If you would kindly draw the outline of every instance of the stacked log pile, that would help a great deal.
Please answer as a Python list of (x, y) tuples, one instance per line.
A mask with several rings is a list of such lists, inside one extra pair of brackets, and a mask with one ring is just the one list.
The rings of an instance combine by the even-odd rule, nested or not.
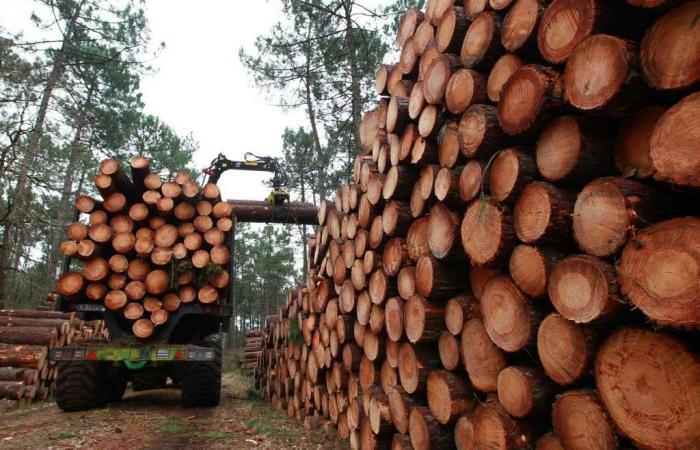
[(245, 335), (243, 351), (240, 360), (240, 367), (243, 373), (249, 376), (254, 376), (262, 355), (262, 351), (264, 336), (264, 332), (261, 330), (255, 330), (251, 331), (247, 331)]
[(355, 449), (516, 449), (696, 448), (700, 440), (700, 364), (695, 347), (700, 316), (700, 229), (697, 195), (700, 184), (700, 44), (700, 1), (496, 0), (428, 0), (425, 11), (407, 10), (399, 25), (400, 62), (378, 68), (379, 107), (365, 114), (360, 132), (364, 152), (356, 159), (353, 182), (319, 206), (319, 227), (309, 252), (312, 262), (306, 284), (289, 295), (267, 337), (259, 383), (265, 398), (309, 426), (325, 426), (330, 421)]
[(47, 359), (48, 351), (53, 348), (63, 346), (82, 339), (105, 340), (108, 334), (103, 321), (85, 321), (78, 319), (75, 313), (35, 310), (0, 310), (0, 406), (4, 409), (9, 409), (17, 406), (23, 402), (46, 399), (52, 393), (56, 375), (56, 366)]
[(81, 195), (76, 199), (75, 207), (87, 220), (72, 223), (67, 230), (67, 239), (61, 246), (63, 254), (80, 261), (82, 268), (65, 273), (58, 281), (57, 290), (63, 296), (77, 302), (98, 302), (131, 322), (133, 334), (142, 339), (150, 337), (156, 328), (163, 326), (182, 305), (196, 302), (206, 306), (223, 303), (229, 280), (227, 265), (230, 259), (228, 236), (233, 225), (231, 204), (221, 200), (219, 189), (215, 184), (207, 184), (202, 188), (185, 172), (178, 173), (173, 180), (163, 180), (159, 174), (151, 171), (149, 159), (138, 155), (130, 161), (130, 177), (116, 159), (103, 160), (94, 182), (103, 200)]

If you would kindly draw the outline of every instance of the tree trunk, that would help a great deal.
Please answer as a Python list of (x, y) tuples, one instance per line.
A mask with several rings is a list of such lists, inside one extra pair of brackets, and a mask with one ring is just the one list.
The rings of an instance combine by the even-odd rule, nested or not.
[(418, 406), (411, 409), (410, 418), (410, 433), (412, 445), (415, 450), (443, 449), (447, 450), (455, 448), (453, 434), (450, 428), (440, 424), (436, 418), (431, 414), (429, 408)]
[(598, 335), (589, 328), (576, 324), (553, 312), (545, 318), (540, 325), (537, 338), (537, 344), (539, 359), (548, 377), (561, 385), (569, 385), (578, 383), (587, 377), (595, 355)]

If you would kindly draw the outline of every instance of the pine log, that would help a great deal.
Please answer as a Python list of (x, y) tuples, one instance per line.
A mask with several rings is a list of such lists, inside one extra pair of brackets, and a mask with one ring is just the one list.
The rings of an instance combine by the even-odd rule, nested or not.
[(497, 392), (497, 376), (507, 365), (503, 351), (498, 348), (489, 337), (484, 326), (482, 319), (474, 317), (466, 321), (461, 333), (460, 351), (462, 361), (474, 388), (482, 392)]
[(436, 203), (431, 209), (428, 218), (428, 245), (433, 256), (439, 259), (450, 260), (463, 260), (465, 256), (463, 250), (460, 245), (461, 240), (460, 233), (460, 222), (459, 215), (455, 212), (450, 210), (443, 203)]
[(144, 339), (150, 337), (153, 333), (154, 329), (154, 325), (150, 319), (146, 319), (142, 318), (134, 322), (132, 326), (132, 330), (135, 336), (139, 338)]
[(475, 314), (479, 314), (479, 304), (474, 296), (467, 294), (458, 295), (449, 299), (445, 306), (444, 315), (444, 319), (447, 330), (453, 335), (456, 336), (462, 331), (465, 321), (472, 317)]
[(384, 181), (382, 195), (385, 200), (409, 200), (412, 188), (412, 187), (418, 177), (418, 172), (413, 166), (405, 165), (397, 165), (390, 168)]
[(639, 232), (624, 248), (620, 262), (617, 266), (617, 278), (622, 293), (649, 318), (661, 325), (682, 328), (697, 328), (700, 323), (700, 287), (696, 269), (700, 266), (700, 219), (688, 217), (657, 223)]
[(410, 210), (410, 205), (404, 202), (393, 200), (386, 203), (382, 213), (381, 219), (383, 234), (387, 237), (405, 236), (413, 220)]
[(397, 286), (399, 295), (402, 299), (406, 300), (415, 294), (415, 266), (407, 266), (402, 268), (399, 272), (397, 280)]
[(409, 263), (408, 252), (405, 238), (391, 238), (386, 244), (384, 248), (382, 262), (383, 272), (389, 276), (396, 276), (401, 268)]
[(56, 286), (57, 291), (62, 295), (68, 297), (72, 297), (78, 295), (82, 290), (85, 284), (85, 280), (82, 274), (78, 272), (65, 272), (59, 279)]
[(560, 439), (565, 448), (595, 448), (605, 450), (617, 448), (615, 436), (607, 415), (595, 392), (580, 390), (582, 391), (570, 391), (558, 396), (552, 407), (552, 420), (555, 432)]
[(87, 214), (97, 211), (101, 210), (103, 206), (102, 202), (91, 197), (86, 195), (78, 195), (74, 203), (75, 208), (82, 213)]
[(490, 11), (484, 11), (474, 18), (467, 31), (460, 50), (460, 58), (462, 63), (466, 68), (487, 69), (493, 66), (496, 60), (503, 54), (504, 50), (499, 39), (501, 24), (501, 19), (499, 15)]
[(434, 58), (425, 73), (422, 83), (423, 95), (425, 100), (428, 104), (435, 105), (443, 103), (445, 99), (446, 91), (449, 81), (452, 75), (460, 66), (459, 59), (454, 55), (448, 53), (446, 54), (440, 54)]
[(420, 136), (416, 141), (412, 149), (411, 160), (413, 164), (420, 165), (433, 164), (438, 162), (438, 148), (433, 141), (437, 141), (445, 121), (444, 110), (442, 106), (431, 105), (427, 105), (421, 113), (418, 123), (418, 129)]
[(137, 198), (137, 193), (131, 180), (121, 166), (118, 160), (114, 159), (106, 159), (101, 162), (99, 167), (102, 174), (110, 177), (116, 190), (130, 198)]
[[(656, 21), (652, 27), (647, 31), (641, 43), (640, 54), (641, 64), (647, 84), (656, 89), (673, 90), (688, 88), (695, 85), (700, 78), (700, 61), (696, 58), (700, 51), (700, 30), (697, 26), (697, 16), (700, 12), (700, 2), (689, 2), (672, 10)], [(659, 2), (646, 1), (644, 6), (651, 4)]]
[(438, 160), (441, 166), (445, 168), (452, 168), (459, 162), (461, 163), (463, 159), (460, 151), (459, 140), (459, 122), (455, 120), (448, 120), (443, 127), (441, 140), (439, 140), (438, 156)]
[(397, 38), (396, 40), (400, 47), (403, 47), (407, 40), (414, 35), (416, 28), (424, 21), (424, 13), (415, 8), (409, 8), (401, 17), (397, 30)]
[(0, 343), (7, 344), (17, 344), (28, 345), (45, 346), (51, 348), (57, 345), (58, 341), (58, 333), (55, 327), (35, 327), (5, 326), (0, 326)]
[(419, 193), (422, 199), (427, 200), (431, 197), (433, 190), (435, 177), (441, 168), (435, 164), (431, 164), (426, 166), (421, 169), (420, 177), (416, 183), (416, 187), (419, 189)]
[(369, 290), (369, 295), (373, 304), (382, 304), (387, 298), (394, 297), (398, 294), (398, 291), (395, 277), (389, 277), (380, 270), (376, 270), (370, 277)]
[(440, 370), (435, 370), (429, 376), (427, 382), (427, 397), (429, 408), (431, 413), (438, 422), (444, 425), (456, 422), (460, 415), (465, 413), (469, 413), (476, 407), (477, 403), (471, 388), (467, 380), (451, 372)]
[(524, 65), (512, 74), (502, 89), (498, 104), (498, 123), (505, 132), (511, 135), (532, 134), (537, 133), (552, 118), (558, 115), (563, 105), (564, 87), (560, 74), (548, 67), (533, 65)]
[(46, 311), (32, 310), (24, 310), (2, 309), (0, 312), (0, 316), (20, 318), (43, 319), (58, 319), (67, 320), (73, 322), (77, 317), (75, 312)]
[(476, 17), (487, 9), (489, 5), (489, 0), (465, 0), (464, 2), (465, 8), (465, 12), (467, 16), (470, 20), (474, 20)]
[(510, 143), (510, 139), (499, 126), (497, 108), (493, 106), (476, 104), (469, 107), (462, 116), (459, 126), (459, 134), (460, 148), (463, 155), (468, 158), (483, 159), (487, 159), (495, 153), (505, 147)]
[(512, 252), (509, 263), (509, 272), (515, 283), (524, 293), (532, 298), (539, 298), (543, 296), (547, 293), (547, 282), (554, 267), (557, 264), (564, 258), (565, 254), (556, 248), (538, 247), (526, 245), (519, 245)]
[(114, 214), (119, 214), (125, 212), (126, 208), (128, 204), (126, 196), (119, 192), (115, 192), (111, 194), (104, 198), (104, 207), (107, 212)]
[(456, 421), (454, 432), (454, 438), (457, 450), (473, 450), (475, 447), (473, 425), (471, 419), (471, 415), (463, 415)]
[(657, 123), (666, 111), (664, 107), (652, 105), (644, 108), (625, 122), (617, 134), (614, 152), (615, 164), (620, 173), (625, 177), (634, 177), (642, 179), (651, 177), (655, 170), (653, 166), (650, 154), (651, 138)]
[(467, 203), (471, 201), (479, 194), (487, 190), (488, 188), (488, 176), (484, 177), (485, 163), (477, 160), (470, 160), (462, 169), (459, 176), (458, 187), (459, 197), (462, 202)]
[(611, 3), (595, 0), (555, 0), (548, 6), (541, 19), (537, 37), (539, 51), (543, 58), (553, 64), (562, 64), (567, 60), (579, 44), (586, 38), (596, 33), (607, 31), (613, 31), (630, 26), (631, 19), (621, 23), (611, 9)]
[(481, 300), (481, 311), (485, 328), (489, 336), (496, 345), (507, 352), (515, 352), (534, 345), (540, 316), (531, 303), (522, 293), (508, 276), (493, 277), (486, 285)]
[(113, 238), (113, 233), (110, 227), (105, 223), (98, 223), (92, 225), (89, 230), (88, 233), (90, 239), (99, 244), (103, 244), (108, 242)]
[(101, 283), (91, 283), (86, 286), (85, 293), (86, 297), (93, 301), (98, 301), (102, 300), (108, 291), (107, 286)]
[(619, 328), (602, 346), (596, 358), (595, 371), (596, 384), (601, 399), (617, 428), (639, 448), (691, 448), (700, 441), (700, 430), (697, 426), (700, 420), (700, 412), (695, 406), (700, 395), (700, 362), (687, 348), (686, 344), (677, 338), (648, 330)]
[(409, 424), (410, 410), (418, 404), (416, 398), (408, 395), (402, 387), (396, 386), (387, 393), (389, 405), (393, 423), (397, 430), (402, 433), (408, 433), (409, 429)]
[(26, 379), (26, 375), (24, 375), (30, 371), (24, 368), (10, 367), (0, 367), (0, 381), (22, 381)]
[(636, 181), (617, 177), (605, 177), (597, 179), (585, 186), (577, 198), (574, 209), (573, 222), (574, 236), (580, 248), (587, 253), (597, 256), (610, 256), (622, 248), (636, 228), (672, 216), (675, 206), (674, 201), (653, 188)]
[(48, 351), (46, 346), (7, 344), (0, 344), (0, 367), (14, 367), (36, 369), (41, 368), (45, 363)]
[(554, 395), (552, 384), (541, 371), (530, 367), (516, 366), (510, 366), (501, 371), (497, 380), (498, 397), (505, 410), (513, 417), (521, 418), (526, 416), (548, 414)]
[(537, 46), (537, 27), (541, 18), (542, 14), (545, 9), (545, 2), (542, 0), (516, 0), (506, 14), (502, 24), (501, 35), (501, 43), (506, 50), (512, 52), (518, 52), (531, 58), (539, 56)]
[(169, 287), (170, 283), (170, 276), (166, 271), (159, 269), (149, 272), (146, 276), (144, 281), (145, 287), (147, 293), (152, 295), (156, 295), (164, 293)]
[(575, 193), (559, 188), (545, 182), (536, 181), (524, 187), (514, 208), (514, 230), (520, 240), (526, 243), (543, 243), (558, 244), (565, 243), (571, 240), (572, 230), (572, 222), (571, 218), (575, 202)]
[[(428, 19), (419, 24), (415, 31), (412, 41), (415, 48), (414, 52), (416, 56), (422, 56), (430, 43), (430, 42), (434, 40), (435, 29)], [(426, 20), (429, 16), (428, 10), (426, 10)]]
[(387, 113), (387, 133), (401, 134), (410, 121), (410, 118), (408, 114), (408, 110), (409, 98), (407, 97), (392, 96)]
[(469, 23), (465, 15), (464, 8), (458, 6), (448, 8), (443, 14), (439, 20), (435, 36), (437, 50), (442, 53), (456, 53), (459, 51), (465, 36)]
[(446, 370), (455, 371), (458, 367), (460, 363), (459, 342), (457, 338), (448, 331), (444, 331), (440, 336), (438, 343), (438, 348), (441, 364)]
[(530, 423), (523, 421), (517, 421), (509, 416), (497, 399), (490, 398), (477, 407), (471, 419), (473, 427), (475, 448), (506, 449), (528, 448), (533, 445), (538, 434)]
[(472, 201), (465, 214), (461, 226), (461, 239), (465, 251), (475, 265), (483, 265), (489, 267), (499, 267), (505, 264), (515, 243), (512, 221), (512, 214), (509, 208), (497, 204), (494, 200), (486, 201), (479, 200)]
[(236, 217), (236, 221), (243, 222), (287, 223), (291, 221), (297, 224), (315, 225), (318, 220), (316, 209), (312, 204), (299, 202), (290, 202), (282, 207), (277, 207), (265, 201), (243, 203), (237, 200), (228, 200), (232, 206), (232, 210), (231, 214)]
[(369, 409), (369, 414), (371, 429), (375, 435), (383, 435), (394, 432), (395, 428), (393, 424), (387, 396), (384, 392), (375, 392), (371, 397)]
[(533, 155), (524, 148), (518, 147), (501, 150), (493, 160), (490, 172), (489, 186), (491, 195), (498, 201), (503, 204), (513, 205), (526, 185), (533, 181), (537, 175), (537, 169)]
[(406, 336), (411, 343), (423, 343), (438, 342), (441, 332), (445, 329), (444, 318), (444, 306), (431, 303), (418, 295), (414, 295), (407, 300), (403, 309), (403, 320)]
[(372, 430), (369, 417), (364, 416), (361, 420), (360, 427), (360, 449), (377, 450), (388, 448), (391, 438), (391, 433), (388, 433), (380, 435), (375, 435)]
[(698, 115), (700, 108), (700, 93), (695, 93), (686, 97), (672, 107), (658, 120), (651, 138), (650, 149), (650, 155), (655, 172), (654, 177), (657, 179), (692, 188), (700, 188), (700, 157), (698, 153), (696, 144), (699, 138)]
[(416, 290), (419, 295), (425, 298), (437, 301), (442, 300), (446, 300), (464, 291), (468, 288), (468, 281), (463, 272), (463, 268), (458, 265), (451, 265), (440, 261), (430, 256), (423, 256), (418, 261), (416, 267)]
[(403, 343), (400, 348), (399, 353), (399, 361), (398, 368), (401, 385), (407, 393), (412, 394), (425, 391), (427, 384), (427, 378), (431, 371), (439, 365), (439, 362), (432, 346), (415, 345), (408, 343)]
[(445, 102), (448, 110), (453, 114), (461, 114), (472, 104), (484, 103), (488, 100), (487, 93), (486, 78), (481, 74), (471, 69), (462, 68), (451, 73), (450, 77), (445, 89)]
[(447, 450), (455, 448), (453, 436), (450, 428), (440, 424), (436, 418), (431, 414), (429, 408), (418, 406), (411, 409), (409, 422), (411, 442), (415, 450), (443, 449)]
[[(639, 110), (648, 96), (648, 90), (639, 72), (638, 52), (636, 43), (610, 35), (598, 34), (587, 38), (578, 45), (567, 61), (564, 76), (564, 82), (567, 101), (573, 106), (579, 109), (613, 117), (623, 117)], [(591, 61), (596, 61), (594, 70)]]
[(404, 329), (404, 309), (405, 301), (397, 297), (393, 297), (388, 299), (384, 310), (385, 328), (388, 336), (391, 341), (398, 342), (403, 335)]
[(430, 250), (428, 242), (428, 217), (421, 217), (413, 221), (407, 233), (406, 240), (409, 258), (416, 263), (421, 257), (429, 254)]
[[(434, 194), (436, 199), (451, 208), (457, 209), (461, 208), (464, 204), (459, 195), (459, 179), (462, 169), (454, 170), (446, 167), (442, 167), (435, 178), (434, 189)], [(458, 148), (456, 153), (459, 153)]]
[(523, 65), (523, 61), (516, 55), (512, 53), (504, 53), (494, 64), (489, 73), (487, 83), (487, 92), (489, 100), (495, 103), (498, 103), (502, 89), (505, 84), (512, 74)]
[(553, 305), (562, 316), (577, 323), (587, 323), (597, 320), (604, 320), (609, 319), (621, 312), (626, 305), (620, 295), (613, 268), (609, 263), (589, 255), (578, 255), (568, 257), (556, 265), (552, 271), (548, 285), (548, 293)]
[(539, 359), (548, 377), (561, 385), (569, 385), (577, 383), (586, 377), (592, 364), (596, 348), (597, 335), (590, 329), (565, 319), (557, 313), (552, 313), (543, 320), (538, 330), (537, 343)]

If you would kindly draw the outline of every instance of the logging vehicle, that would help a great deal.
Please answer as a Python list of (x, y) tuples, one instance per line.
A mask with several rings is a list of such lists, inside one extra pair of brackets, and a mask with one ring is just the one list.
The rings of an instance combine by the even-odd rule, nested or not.
[[(65, 411), (83, 410), (121, 400), (130, 381), (134, 390), (165, 388), (168, 380), (182, 391), (182, 406), (212, 407), (218, 405), (220, 396), (223, 334), (229, 327), (233, 306), (233, 290), (229, 284), (232, 279), (234, 259), (234, 221), (283, 222), (316, 219), (313, 206), (290, 202), (284, 187), (289, 179), (280, 164), (273, 158), (246, 154), (245, 161), (232, 161), (220, 154), (204, 172), (209, 178), (202, 189), (185, 174), (178, 174), (173, 181), (165, 181), (149, 170), (149, 159), (139, 156), (131, 160), (131, 178), (115, 159), (102, 161), (95, 182), (104, 200), (100, 201), (81, 195), (76, 201), (76, 220), (68, 229), (68, 243), (79, 247), (77, 252), (65, 251), (63, 274), (59, 280), (56, 310), (79, 313), (84, 320), (103, 320), (110, 333), (108, 341), (84, 340), (51, 350), (49, 358), (59, 364), (55, 393), (58, 406)], [(265, 202), (245, 201), (222, 201), (216, 183), (226, 170), (273, 171), (273, 190)], [(90, 214), (90, 228), (78, 221), (80, 213)], [(79, 253), (85, 242), (93, 250), (87, 254)], [(74, 268), (77, 259), (82, 260), (82, 268)], [(186, 270), (179, 271), (184, 261)], [(302, 217), (297, 216), (300, 205)]]

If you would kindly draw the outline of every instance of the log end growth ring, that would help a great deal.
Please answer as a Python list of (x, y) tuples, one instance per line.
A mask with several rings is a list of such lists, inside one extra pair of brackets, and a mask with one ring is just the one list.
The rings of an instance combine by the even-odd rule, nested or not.
[(609, 304), (609, 296), (613, 293), (609, 292), (606, 276), (595, 258), (586, 255), (570, 256), (557, 264), (553, 270), (548, 283), (548, 292), (553, 305), (562, 316), (577, 323), (588, 323), (602, 316)]
[(596, 358), (595, 376), (599, 394), (607, 410), (619, 429), (641, 448), (693, 448), (700, 440), (700, 363), (695, 355), (686, 350), (681, 342), (669, 336), (646, 330), (623, 328), (615, 332), (602, 346)]
[(655, 224), (639, 233), (634, 240), (624, 248), (617, 273), (622, 292), (651, 319), (662, 325), (677, 327), (696, 327), (700, 325), (700, 219), (689, 217), (675, 219)]
[(626, 200), (618, 187), (613, 183), (609, 183), (604, 177), (589, 183), (578, 196), (574, 208), (573, 222), (574, 236), (581, 249), (589, 254), (597, 256), (607, 256), (618, 250), (626, 241), (629, 228), (629, 221)]
[(700, 80), (700, 22), (697, 17), (700, 13), (700, 2), (694, 1), (674, 9), (658, 20), (646, 34), (641, 44), (640, 52), (641, 64), (645, 77), (651, 86), (660, 89), (675, 89), (687, 87)]
[(598, 34), (587, 38), (578, 45), (567, 62), (565, 72), (565, 88), (567, 99), (574, 107), (584, 110), (593, 110), (604, 106), (617, 94), (628, 75), (630, 62), (627, 53), (629, 49), (629, 45), (625, 40), (609, 35)]
[(583, 39), (590, 34), (593, 28), (595, 17), (595, 0), (554, 0), (547, 9), (542, 18), (538, 33), (538, 45), (541, 55), (548, 61), (555, 64), (564, 62)]

